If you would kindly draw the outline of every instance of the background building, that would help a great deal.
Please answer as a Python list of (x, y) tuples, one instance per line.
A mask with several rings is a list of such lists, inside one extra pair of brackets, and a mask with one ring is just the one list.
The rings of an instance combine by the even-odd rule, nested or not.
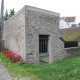
[(60, 27), (59, 25), (60, 29), (68, 28), (77, 26), (76, 27), (78, 26), (75, 24), (77, 24), (76, 19), (76, 17), (72, 16), (74, 17), (60, 17), (60, 23), (59, 21)]

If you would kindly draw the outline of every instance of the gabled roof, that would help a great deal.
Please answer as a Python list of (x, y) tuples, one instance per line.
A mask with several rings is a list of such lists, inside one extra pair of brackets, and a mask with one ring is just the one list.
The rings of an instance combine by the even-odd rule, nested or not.
[(66, 41), (80, 41), (80, 27), (74, 27), (76, 28), (71, 28), (61, 29), (59, 30), (60, 34), (60, 37)]
[(66, 21), (67, 22), (74, 22), (76, 17), (60, 17), (60, 21), (62, 19)]

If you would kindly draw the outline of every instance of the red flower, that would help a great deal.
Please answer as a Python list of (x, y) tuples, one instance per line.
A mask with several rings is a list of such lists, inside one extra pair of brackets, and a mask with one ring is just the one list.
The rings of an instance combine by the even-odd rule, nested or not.
[(19, 55), (18, 55), (12, 51), (10, 50), (5, 50), (4, 49), (3, 54), (5, 54), (8, 59), (10, 59), (11, 62), (14, 62), (23, 61), (22, 57)]

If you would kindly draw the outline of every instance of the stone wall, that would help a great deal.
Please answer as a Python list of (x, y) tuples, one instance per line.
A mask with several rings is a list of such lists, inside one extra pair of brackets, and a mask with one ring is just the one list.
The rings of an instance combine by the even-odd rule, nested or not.
[(24, 60), (25, 56), (25, 46), (24, 42), (25, 38), (25, 8), (22, 9), (16, 14), (10, 18), (10, 19), (5, 22), (4, 27), (4, 37), (5, 43), (4, 47), (9, 49), (13, 51), (18, 54), (20, 54), (23, 58)]
[(53, 54), (53, 61), (58, 60), (56, 59), (61, 59), (68, 58), (73, 56), (80, 55), (80, 47), (74, 47), (68, 48), (64, 48), (64, 44), (61, 40), (58, 40), (57, 44), (58, 42), (58, 47), (56, 48), (58, 48), (56, 53), (55, 56)]
[[(53, 59), (52, 54), (54, 57), (55, 52), (56, 53), (57, 49), (55, 45), (55, 43), (58, 45), (56, 42), (56, 41), (59, 37), (58, 31), (59, 25), (59, 14), (57, 13), (52, 12), (36, 8), (32, 7), (30, 7), (26, 6), (26, 18), (25, 22), (26, 20), (26, 25), (25, 30), (26, 28), (26, 35), (25, 33), (26, 37), (26, 41), (25, 39), (26, 45), (26, 58), (27, 58), (26, 60), (31, 63), (39, 63), (39, 35), (49, 35), (49, 62), (50, 64), (53, 60), (52, 57)], [(55, 51), (54, 50), (55, 48)]]
[(25, 22), (26, 20), (26, 25), (25, 29), (26, 31), (25, 35), (26, 35), (25, 41), (26, 45), (26, 58), (27, 58), (26, 60), (31, 63), (39, 63), (39, 35), (49, 35), (49, 63), (51, 63), (56, 60), (59, 59), (67, 58), (72, 56), (79, 55), (80, 49), (78, 48), (74, 48), (64, 49), (64, 44), (59, 38), (59, 14), (57, 13), (52, 12), (44, 10), (39, 9), (37, 8), (26, 6), (26, 13), (25, 17), (26, 15), (26, 19)]

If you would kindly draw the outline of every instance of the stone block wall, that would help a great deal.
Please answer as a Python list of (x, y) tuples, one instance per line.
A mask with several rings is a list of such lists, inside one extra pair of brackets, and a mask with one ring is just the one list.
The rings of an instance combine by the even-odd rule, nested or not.
[(69, 58), (69, 57), (78, 56), (76, 55), (80, 56), (80, 47), (74, 47), (68, 48), (64, 48), (64, 44), (61, 40), (57, 39), (58, 46), (55, 48), (58, 48), (56, 51), (55, 55), (53, 55), (53, 61), (60, 59)]
[(25, 22), (26, 24), (25, 28), (26, 32), (25, 34), (26, 38), (25, 36), (26, 40), (25, 39), (26, 47), (26, 58), (27, 58), (26, 60), (31, 63), (39, 63), (39, 35), (49, 35), (49, 63), (51, 63), (53, 61), (52, 56), (55, 52), (55, 50), (53, 53), (53, 49), (57, 50), (56, 47), (55, 45), (54, 47), (54, 44), (59, 37), (58, 31), (59, 25), (59, 14), (57, 13), (52, 12), (36, 8), (28, 6), (26, 6), (26, 11), (25, 15), (26, 17), (25, 21), (27, 22)]
[(25, 9), (24, 8), (22, 9), (8, 20), (4, 23), (4, 38), (5, 42), (3, 43), (5, 43), (4, 47), (9, 49), (13, 51), (18, 54), (20, 54), (23, 58), (24, 60), (25, 58), (25, 42), (24, 44), (25, 36)]

